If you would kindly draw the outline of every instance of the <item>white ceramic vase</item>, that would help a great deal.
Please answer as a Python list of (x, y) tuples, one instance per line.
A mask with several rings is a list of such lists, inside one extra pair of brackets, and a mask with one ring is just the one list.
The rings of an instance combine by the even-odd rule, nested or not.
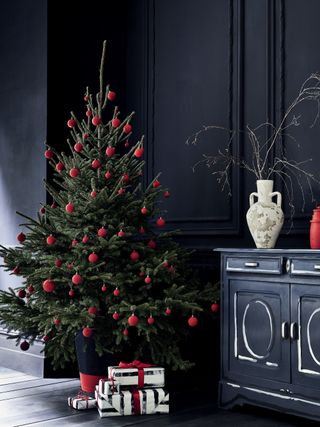
[[(254, 240), (257, 248), (274, 248), (278, 237), (284, 222), (284, 215), (281, 208), (282, 198), (281, 193), (277, 192), (273, 192), (273, 180), (257, 180), (257, 192), (250, 193), (249, 200), (250, 207), (246, 216), (249, 229)], [(276, 203), (272, 202), (273, 196), (277, 197)], [(257, 202), (254, 202), (254, 197), (257, 197)]]

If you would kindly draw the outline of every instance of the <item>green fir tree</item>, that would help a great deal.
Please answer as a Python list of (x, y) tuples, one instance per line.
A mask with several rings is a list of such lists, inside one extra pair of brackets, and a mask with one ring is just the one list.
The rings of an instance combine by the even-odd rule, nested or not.
[(54, 200), (52, 204), (43, 205), (36, 220), (21, 214), (25, 221), (22, 225), (28, 232), (17, 235), (20, 245), (14, 248), (0, 248), (6, 270), (23, 278), (23, 286), (0, 292), (0, 323), (10, 330), (19, 331), (15, 337), (22, 350), (26, 350), (38, 336), (45, 342), (45, 354), (51, 358), (55, 368), (75, 359), (74, 339), (79, 330), (87, 337), (93, 335), (98, 353), (108, 352), (119, 353), (133, 340), (137, 359), (147, 353), (153, 362), (181, 369), (189, 368), (190, 362), (182, 358), (179, 345), (192, 326), (196, 326), (200, 313), (205, 308), (209, 313), (211, 304), (217, 297), (217, 289), (210, 285), (202, 290), (187, 268), (189, 253), (172, 239), (173, 232), (162, 231), (165, 221), (160, 202), (171, 195), (162, 185), (157, 175), (144, 190), (142, 185), (143, 155), (143, 138), (131, 147), (128, 141), (132, 131), (132, 113), (123, 120), (116, 106), (111, 118), (104, 120), (104, 109), (115, 100), (115, 93), (103, 85), (103, 72), (106, 45), (104, 41), (100, 72), (100, 89), (95, 98), (87, 89), (84, 99), (87, 107), (86, 118), (80, 121), (72, 112), (68, 124), (72, 139), (68, 141), (70, 153), (59, 153), (48, 146), (45, 155), (54, 170), (53, 183), (46, 182), (46, 189)]

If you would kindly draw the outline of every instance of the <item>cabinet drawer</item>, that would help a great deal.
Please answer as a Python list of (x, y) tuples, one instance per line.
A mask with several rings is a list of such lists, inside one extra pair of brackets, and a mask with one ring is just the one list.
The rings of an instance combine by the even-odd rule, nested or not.
[(282, 270), (282, 257), (278, 258), (245, 257), (227, 257), (226, 264), (226, 271), (229, 272), (257, 273), (281, 274)]
[(290, 271), (292, 275), (305, 275), (320, 276), (320, 258), (318, 259), (292, 259), (291, 262), (291, 267)]

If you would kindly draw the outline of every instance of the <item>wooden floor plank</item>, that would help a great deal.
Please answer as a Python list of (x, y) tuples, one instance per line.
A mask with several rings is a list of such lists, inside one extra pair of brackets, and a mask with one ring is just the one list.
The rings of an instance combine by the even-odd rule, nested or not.
[(78, 381), (80, 380), (72, 379), (42, 379), (36, 378), (38, 379), (25, 381), (19, 383), (5, 384), (1, 385), (0, 388), (0, 400), (4, 394), (5, 395), (7, 394), (6, 393), (17, 390), (26, 390), (32, 388), (32, 387), (45, 386), (52, 384), (58, 384), (61, 382), (74, 381)]

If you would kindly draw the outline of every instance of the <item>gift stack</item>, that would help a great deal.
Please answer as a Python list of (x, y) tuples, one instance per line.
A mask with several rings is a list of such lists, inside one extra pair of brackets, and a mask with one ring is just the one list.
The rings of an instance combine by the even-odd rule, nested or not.
[(98, 410), (101, 417), (149, 414), (160, 414), (169, 413), (169, 394), (165, 392), (164, 387), (165, 382), (164, 375), (164, 368), (142, 363), (134, 360), (131, 364), (121, 363), (117, 366), (108, 367), (108, 379), (100, 380), (95, 392)]

